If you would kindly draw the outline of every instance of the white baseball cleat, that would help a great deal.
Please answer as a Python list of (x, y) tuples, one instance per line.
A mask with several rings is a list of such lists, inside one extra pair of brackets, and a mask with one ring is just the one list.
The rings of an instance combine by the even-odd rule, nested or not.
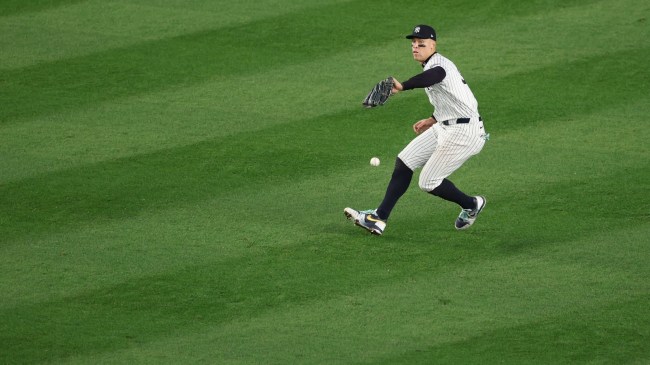
[(358, 211), (349, 207), (344, 209), (344, 213), (347, 218), (352, 221), (358, 226), (365, 229), (371, 233), (375, 235), (382, 235), (384, 230), (386, 226), (386, 222), (380, 218), (376, 215), (376, 210)]
[(463, 230), (468, 228), (474, 223), (478, 216), (486, 205), (486, 201), (485, 197), (481, 196), (475, 196), (474, 198), (476, 202), (476, 209), (463, 209), (458, 217), (455, 222), (455, 226), (457, 230)]

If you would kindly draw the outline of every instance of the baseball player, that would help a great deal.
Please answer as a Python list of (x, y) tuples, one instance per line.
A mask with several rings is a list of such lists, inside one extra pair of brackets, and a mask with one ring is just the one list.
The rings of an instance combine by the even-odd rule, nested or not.
[(426, 192), (448, 201), (458, 204), (462, 209), (455, 223), (455, 228), (461, 230), (469, 228), (487, 204), (484, 196), (468, 196), (457, 188), (448, 178), (455, 171), (467, 160), (480, 152), (489, 136), (485, 131), (482, 118), (479, 114), (477, 101), (454, 63), (436, 51), (436, 32), (431, 26), (418, 24), (406, 38), (411, 40), (411, 50), (414, 59), (422, 65), (423, 72), (401, 83), (393, 78), (391, 95), (408, 90), (423, 88), (434, 108), (434, 112), (430, 117), (417, 121), (412, 127), (417, 136), (398, 154), (392, 175), (383, 200), (377, 209), (360, 211), (348, 207), (344, 209), (345, 216), (357, 225), (376, 235), (383, 234), (388, 219), (395, 205), (408, 188), (415, 169), (422, 168), (419, 178), (419, 188)]

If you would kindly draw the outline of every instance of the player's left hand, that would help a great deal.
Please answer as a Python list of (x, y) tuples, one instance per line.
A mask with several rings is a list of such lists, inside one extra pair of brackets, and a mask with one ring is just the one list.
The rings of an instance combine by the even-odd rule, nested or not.
[(391, 94), (395, 94), (403, 90), (403, 86), (402, 85), (399, 81), (394, 78), (393, 79), (393, 86), (391, 90)]

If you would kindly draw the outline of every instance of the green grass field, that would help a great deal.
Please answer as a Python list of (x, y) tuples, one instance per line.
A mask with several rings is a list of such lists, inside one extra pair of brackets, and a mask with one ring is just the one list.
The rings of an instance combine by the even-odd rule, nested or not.
[[(232, 364), (650, 364), (650, 72), (650, 3), (640, 0), (575, 0), (398, 2), (385, 0), (242, 0), (238, 1), (176, 0), (0, 0), (0, 364), (197, 363)], [(374, 208), (381, 201), (397, 154), (412, 138), (411, 124), (432, 111), (422, 89), (397, 95), (384, 107), (366, 111), (360, 104), (371, 85), (390, 74), (403, 81), (420, 71), (405, 37), (417, 23), (431, 23), (438, 31), (438, 51), (455, 61), (477, 97), (491, 141), (451, 178), (466, 193), (486, 195), (488, 205), (472, 229), (459, 233), (452, 226), (460, 208), (419, 191), (416, 180), (395, 209), (383, 237), (370, 236), (344, 219), (343, 207)], [(368, 165), (372, 155), (383, 159), (379, 168)]]

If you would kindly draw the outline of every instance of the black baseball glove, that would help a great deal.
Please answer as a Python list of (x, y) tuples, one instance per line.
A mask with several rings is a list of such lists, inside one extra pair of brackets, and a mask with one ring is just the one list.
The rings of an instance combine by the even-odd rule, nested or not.
[(385, 104), (388, 99), (391, 95), (391, 93), (394, 83), (394, 78), (390, 76), (376, 84), (363, 101), (364, 107), (368, 108), (372, 108), (381, 105)]

